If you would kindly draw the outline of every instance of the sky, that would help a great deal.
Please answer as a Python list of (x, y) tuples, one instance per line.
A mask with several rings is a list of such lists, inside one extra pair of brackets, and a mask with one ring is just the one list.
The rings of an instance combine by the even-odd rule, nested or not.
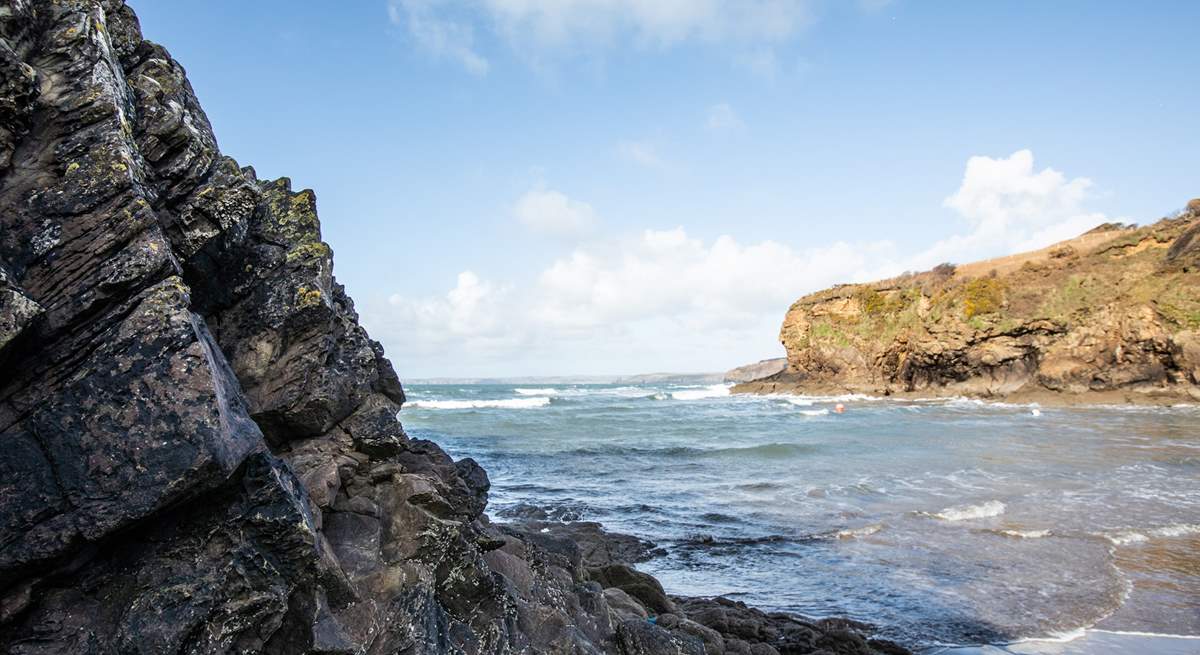
[(1040, 247), (1110, 221), (1149, 223), (1200, 196), (1200, 39), (1198, 2), (775, 0), (357, 0), (297, 3), (274, 0), (131, 0), (146, 37), (163, 44), (185, 68), (225, 152), (266, 178), (290, 176), (295, 187), (315, 189), (325, 239), (335, 251), (335, 274), (352, 295), (367, 331), (383, 343), (401, 378), (718, 371), (784, 353), (776, 338), (784, 313), (795, 298), (837, 283), (857, 282)]

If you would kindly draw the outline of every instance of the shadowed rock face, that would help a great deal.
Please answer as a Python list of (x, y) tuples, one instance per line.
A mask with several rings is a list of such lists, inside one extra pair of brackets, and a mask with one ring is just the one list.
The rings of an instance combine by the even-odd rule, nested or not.
[(869, 284), (843, 285), (800, 298), (787, 312), (779, 337), (788, 353), (786, 370), (735, 390), (746, 391), (860, 392), (873, 394), (962, 395), (1056, 401), (1194, 402), (1200, 398), (1200, 200), (1193, 200), (1178, 216), (1141, 228), (1110, 224), (1043, 250), (960, 266), (943, 265), (932, 271)]
[[(352, 302), (333, 278), (332, 251), (321, 239), (314, 193), (291, 189), (289, 180), (262, 181), (221, 152), (182, 69), (162, 47), (142, 39), (135, 15), (118, 0), (17, 0), (0, 6), (0, 558), (0, 652), (26, 655), (60, 653), (628, 653), (725, 652), (697, 623), (673, 630), (648, 624), (645, 605), (620, 589), (621, 584), (673, 609), (654, 579), (609, 561), (598, 583), (573, 540), (493, 527), (484, 514), (489, 484), (486, 473), (470, 458), (455, 462), (433, 443), (408, 439), (396, 417), (405, 396), (391, 365), (358, 323)], [(633, 548), (627, 540), (589, 553)]]

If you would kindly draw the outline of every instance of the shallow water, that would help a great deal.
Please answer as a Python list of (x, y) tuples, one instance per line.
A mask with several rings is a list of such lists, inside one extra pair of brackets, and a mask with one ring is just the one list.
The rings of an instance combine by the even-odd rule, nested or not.
[[(666, 554), (638, 566), (658, 576), (669, 592), (688, 595), (727, 595), (761, 607), (818, 616), (844, 615), (878, 624), (884, 635), (917, 646), (1001, 643), (1071, 633), (1084, 628), (1200, 636), (1200, 408), (1041, 408), (963, 400), (902, 402), (862, 398), (730, 396), (725, 387), (579, 385), (552, 387), (497, 385), (431, 385), (409, 387), (410, 402), (400, 416), (411, 436), (434, 439), (456, 457), (472, 456), (488, 470), (493, 484), (489, 512), (494, 516), (523, 501), (655, 540)], [(835, 401), (847, 404), (846, 414), (831, 413)]]

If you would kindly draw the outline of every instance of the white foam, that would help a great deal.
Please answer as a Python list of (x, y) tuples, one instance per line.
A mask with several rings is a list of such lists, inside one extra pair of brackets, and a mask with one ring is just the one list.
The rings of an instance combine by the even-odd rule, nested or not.
[(1200, 635), (1191, 635), (1173, 634), (1138, 631), (1125, 631), (1098, 629), (1093, 629), (1088, 632), (1108, 634), (1149, 637), (1167, 638), (1171, 639), (1190, 640), (1200, 640)]
[(1030, 539), (1043, 538), (1051, 535), (1051, 530), (1000, 530), (999, 532), (1004, 535), (1017, 538)]
[(1003, 514), (1006, 508), (1003, 502), (993, 500), (977, 505), (970, 505), (951, 507), (931, 515), (937, 518), (948, 521), (958, 521), (994, 517)]
[(551, 400), (549, 397), (526, 397), (518, 398), (487, 400), (421, 400), (408, 402), (405, 406), (411, 408), (446, 410), (479, 409), (491, 408), (500, 409), (522, 409), (542, 407), (550, 404)]
[(880, 531), (883, 526), (879, 524), (874, 524), (858, 528), (839, 530), (834, 534), (835, 538), (840, 539), (857, 538), (871, 535)]
[(808, 416), (820, 416), (829, 414), (829, 409), (817, 409), (815, 410), (802, 410), (798, 413)]
[(1145, 542), (1154, 539), (1181, 537), (1200, 533), (1200, 524), (1175, 524), (1142, 531), (1128, 530), (1120, 531), (1101, 535), (1113, 544), (1119, 546)]
[(1200, 524), (1176, 524), (1157, 529), (1151, 532), (1154, 537), (1166, 538), (1184, 536), (1200, 533)]
[(534, 396), (559, 395), (560, 391), (554, 388), (517, 388), (513, 390), (519, 395)]
[(730, 395), (730, 386), (723, 384), (716, 384), (695, 389), (687, 389), (670, 392), (673, 399), (680, 400), (697, 400), (711, 398), (724, 397)]

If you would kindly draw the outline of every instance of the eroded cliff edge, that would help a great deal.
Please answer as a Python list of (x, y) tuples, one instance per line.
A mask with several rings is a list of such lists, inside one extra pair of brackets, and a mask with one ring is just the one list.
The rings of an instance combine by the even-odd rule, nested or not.
[(780, 333), (788, 364), (783, 372), (734, 388), (741, 392), (862, 393), (875, 395), (924, 396), (959, 395), (1059, 403), (1096, 402), (1172, 403), (1200, 401), (1200, 200), (1194, 200), (1175, 216), (1141, 228), (1112, 224), (1101, 226), (1079, 237), (1041, 250), (959, 266), (943, 265), (930, 271), (867, 284), (842, 285), (803, 297), (788, 309)]
[(717, 653), (900, 652), (885, 642), (868, 642), (855, 624), (769, 616), (733, 602), (668, 598), (654, 579), (613, 558), (608, 547), (586, 547), (541, 525), (493, 525), (484, 513), (489, 485), (486, 473), (470, 458), (455, 462), (433, 443), (407, 438), (397, 418), (405, 394), (381, 347), (360, 328), (353, 305), (333, 276), (331, 249), (321, 239), (313, 192), (293, 190), (288, 180), (262, 181), (221, 152), (181, 67), (160, 46), (142, 39), (136, 17), (120, 0), (9, 0), (0, 14), (0, 652), (26, 655), (56, 653)]

